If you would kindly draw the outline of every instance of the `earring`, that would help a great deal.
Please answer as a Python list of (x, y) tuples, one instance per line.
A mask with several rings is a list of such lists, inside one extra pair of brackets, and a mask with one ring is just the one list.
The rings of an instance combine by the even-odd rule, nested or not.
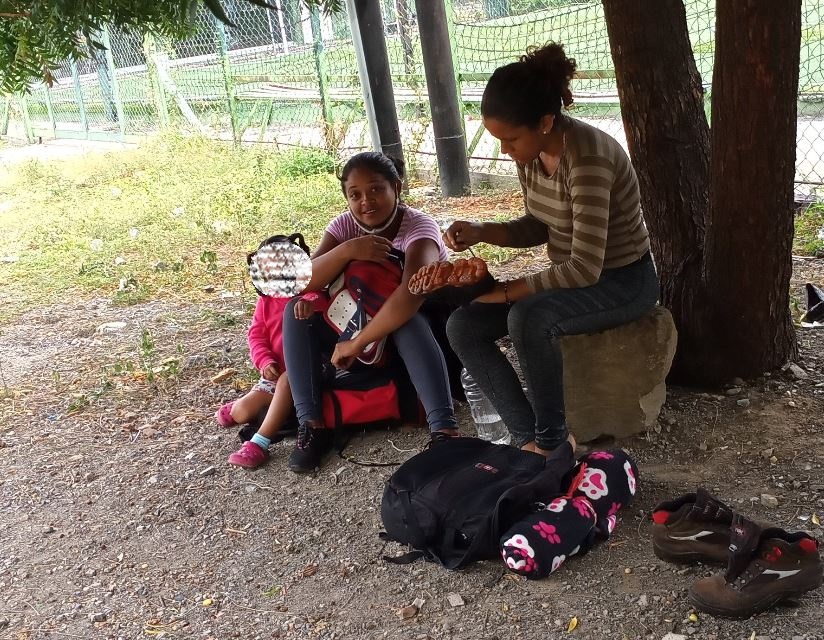
[(545, 135), (549, 134), (548, 133), (547, 129), (546, 131), (545, 129), (542, 133)]

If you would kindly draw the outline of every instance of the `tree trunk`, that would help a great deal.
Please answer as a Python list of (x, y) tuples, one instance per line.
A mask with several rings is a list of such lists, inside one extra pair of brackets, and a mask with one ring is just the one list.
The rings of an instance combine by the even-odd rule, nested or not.
[(715, 64), (713, 73), (712, 126), (711, 201), (704, 261), (709, 297), (713, 301), (716, 344), (714, 368), (722, 375), (755, 376), (779, 366), (798, 354), (789, 308), (789, 286), (792, 268), (793, 207), (801, 21), (801, 0), (717, 0)]
[(706, 373), (707, 311), (702, 275), (702, 252), (709, 191), (709, 130), (704, 110), (702, 83), (692, 54), (683, 0), (603, 0), (604, 8), (629, 151), (639, 179), (643, 211), (650, 234), (653, 253), (661, 283), (660, 303), (671, 311), (679, 334), (679, 344), (670, 379), (690, 383), (701, 383)]

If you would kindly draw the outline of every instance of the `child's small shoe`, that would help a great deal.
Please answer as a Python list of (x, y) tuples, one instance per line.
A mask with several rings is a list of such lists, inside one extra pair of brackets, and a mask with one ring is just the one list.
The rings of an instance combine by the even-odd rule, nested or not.
[(215, 417), (219, 425), (225, 428), (233, 427), (237, 425), (231, 414), (231, 410), (233, 406), (234, 402), (228, 402), (220, 407), (216, 412)]
[(251, 441), (246, 441), (238, 451), (230, 455), (227, 461), (230, 465), (238, 466), (248, 469), (255, 469), (263, 465), (269, 459), (269, 453), (257, 444)]

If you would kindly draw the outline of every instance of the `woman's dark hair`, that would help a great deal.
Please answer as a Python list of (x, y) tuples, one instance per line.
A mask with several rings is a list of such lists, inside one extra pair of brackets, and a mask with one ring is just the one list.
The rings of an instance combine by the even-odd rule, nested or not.
[(562, 105), (567, 108), (573, 101), (569, 85), (576, 68), (576, 60), (566, 56), (562, 45), (551, 42), (541, 47), (530, 47), (518, 61), (496, 69), (485, 87), (481, 103), (482, 117), (490, 117), (518, 126), (537, 127), (544, 116), (548, 114), (559, 115)]
[(405, 164), (403, 160), (391, 157), (379, 152), (369, 151), (371, 152), (361, 152), (351, 157), (345, 164), (340, 172), (339, 177), (342, 189), (345, 196), (345, 183), (348, 178), (350, 173), (355, 169), (363, 168), (372, 171), (381, 175), (389, 182), (393, 185), (403, 181)]

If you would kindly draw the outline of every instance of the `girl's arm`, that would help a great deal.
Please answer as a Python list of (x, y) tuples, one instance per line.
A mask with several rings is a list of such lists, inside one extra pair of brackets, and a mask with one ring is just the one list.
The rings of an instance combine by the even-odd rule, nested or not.
[(375, 316), (350, 344), (357, 356), (370, 344), (387, 336), (407, 322), (418, 310), (423, 302), (423, 298), (409, 293), (408, 280), (422, 267), (439, 260), (439, 248), (435, 241), (431, 239), (425, 238), (414, 241), (407, 249), (403, 274), (401, 283), (389, 297)]
[(310, 281), (304, 291), (305, 293), (319, 291), (335, 279), (341, 272), (350, 260), (346, 246), (346, 243), (340, 244), (335, 237), (325, 231), (322, 239), (312, 256), (312, 275)]
[(366, 260), (380, 262), (387, 257), (392, 247), (391, 242), (383, 237), (370, 235), (353, 239), (340, 243), (329, 232), (325, 232), (321, 241), (312, 257), (312, 276), (304, 292), (310, 292), (319, 291), (332, 282), (343, 270), (348, 263), (353, 260)]
[(247, 339), (249, 347), (251, 359), (256, 369), (262, 372), (269, 365), (274, 363), (279, 370), (280, 367), (276, 360), (275, 354), (271, 347), (265, 321), (265, 314), (266, 299), (262, 296), (258, 300), (250, 327), (247, 334)]

